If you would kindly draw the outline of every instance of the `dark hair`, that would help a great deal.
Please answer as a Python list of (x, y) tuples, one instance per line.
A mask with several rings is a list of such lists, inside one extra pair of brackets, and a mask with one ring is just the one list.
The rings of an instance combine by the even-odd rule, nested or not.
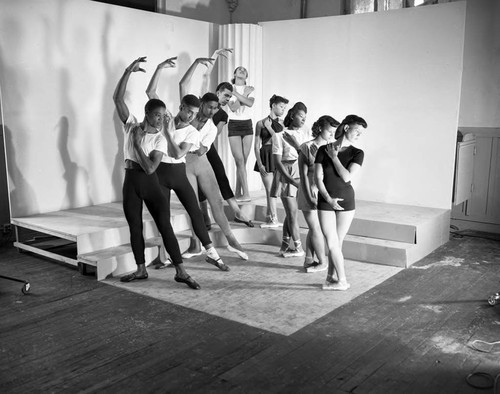
[(157, 108), (161, 107), (166, 109), (166, 107), (165, 103), (161, 100), (153, 98), (154, 99), (150, 99), (145, 105), (145, 109), (144, 107), (145, 113), (148, 113)]
[(222, 91), (226, 89), (232, 92), (233, 91), (233, 87), (231, 83), (227, 82), (222, 82), (217, 86), (216, 91), (217, 92)]
[[(242, 68), (245, 69), (245, 70), (247, 74), (247, 78), (248, 76), (248, 70), (246, 70), (246, 68), (242, 66), (237, 66), (233, 73), (233, 76), (238, 68)], [(231, 79), (231, 83), (234, 84), (235, 82), (235, 77), (234, 77)], [(246, 82), (245, 83), (246, 85)]]
[(296, 102), (293, 107), (289, 109), (287, 114), (284, 120), (284, 125), (285, 127), (289, 127), (292, 123), (295, 116), (297, 112), (301, 110), (307, 113), (307, 108), (304, 103), (300, 102)]
[(205, 93), (201, 98), (201, 102), (204, 103), (212, 101), (219, 102), (219, 100), (216, 94), (209, 92), (207, 93)]
[(347, 116), (337, 128), (334, 139), (338, 139), (341, 138), (345, 133), (345, 125), (349, 125), (350, 126), (354, 124), (357, 124), (363, 127), (363, 128), (367, 128), (367, 122), (362, 118), (356, 115), (351, 115)]
[(315, 138), (319, 135), (320, 135), (324, 128), (328, 126), (334, 127), (338, 127), (340, 123), (337, 120), (332, 117), (328, 115), (322, 115), (312, 126), (312, 130), (311, 128), (313, 138)]
[(194, 95), (190, 94), (188, 94), (183, 97), (181, 101), (181, 104), (198, 108), (200, 107), (200, 102), (199, 98)]
[(281, 103), (288, 104), (289, 102), (289, 100), (281, 96), (274, 95), (270, 98), (269, 103), (270, 108), (272, 108), (272, 105)]

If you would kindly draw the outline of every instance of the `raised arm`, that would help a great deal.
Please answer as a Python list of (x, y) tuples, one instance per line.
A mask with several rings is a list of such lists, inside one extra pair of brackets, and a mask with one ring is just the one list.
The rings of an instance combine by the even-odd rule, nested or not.
[(208, 65), (205, 73), (203, 77), (202, 88), (201, 92), (204, 94), (205, 93), (210, 91), (211, 75), (213, 69), (217, 61), (219, 56), (224, 56), (222, 57), (228, 58), (228, 55), (233, 52), (233, 48), (221, 48), (216, 50), (215, 50), (211, 58), (214, 59), (214, 62)]
[(197, 58), (191, 65), (186, 72), (182, 78), (179, 82), (179, 91), (181, 100), (185, 95), (189, 93), (189, 85), (192, 77), (198, 65), (202, 64), (208, 67), (214, 63), (216, 59), (208, 58)]
[(146, 93), (149, 99), (159, 99), (157, 92), (157, 87), (161, 72), (165, 68), (172, 68), (176, 67), (175, 61), (177, 60), (177, 57), (172, 57), (167, 59), (163, 62), (158, 65), (146, 89)]
[(129, 110), (125, 102), (124, 98), (128, 81), (131, 73), (139, 71), (144, 72), (146, 71), (140, 67), (142, 62), (146, 62), (146, 57), (140, 57), (135, 60), (126, 68), (124, 73), (120, 79), (114, 93), (113, 98), (118, 115), (120, 119), (125, 124), (129, 116)]

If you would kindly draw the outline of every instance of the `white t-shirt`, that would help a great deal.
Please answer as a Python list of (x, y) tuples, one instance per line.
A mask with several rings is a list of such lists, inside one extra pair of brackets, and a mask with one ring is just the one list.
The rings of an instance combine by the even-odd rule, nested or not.
[(284, 134), (286, 133), (295, 137), (300, 146), (303, 143), (311, 139), (311, 133), (309, 129), (305, 126), (297, 130), (292, 130), (286, 129), (279, 133), (275, 133), (272, 138), (272, 153), (275, 154), (282, 155), (281, 162), (290, 161), (294, 161), (298, 159), (298, 153), (296, 149), (291, 146), (288, 142), (283, 139)]
[[(252, 118), (252, 108), (242, 104), (234, 113), (230, 108), (229, 105), (225, 108), (228, 115), (229, 120), (247, 120)], [(243, 93), (246, 85), (233, 85), (233, 90), (237, 92), (242, 95), (244, 95)], [(232, 96), (229, 102), (231, 104), (239, 100), (234, 96)], [(249, 97), (253, 97), (253, 92), (248, 96)]]
[[(146, 133), (141, 140), (141, 147), (145, 155), (148, 156), (155, 150), (162, 152), (166, 155), (168, 151), (168, 147), (166, 139), (162, 132), (158, 132), (156, 133)], [(141, 125), (131, 113), (123, 127), (125, 136), (124, 145), (124, 159), (133, 161), (139, 163), (139, 161), (136, 157), (134, 150), (134, 146), (131, 131), (137, 126)]]
[[(183, 128), (176, 129), (174, 133), (174, 143), (178, 145), (184, 142), (199, 146), (199, 133), (197, 129), (191, 125), (189, 125)], [(162, 162), (172, 164), (183, 163), (187, 162), (185, 156), (178, 159), (171, 157), (168, 153), (163, 156)]]
[(201, 144), (202, 145), (210, 149), (211, 145), (215, 140), (217, 136), (217, 128), (213, 122), (212, 119), (208, 119), (204, 125), (199, 131), (197, 130), (199, 137), (199, 141), (191, 147), (190, 152), (193, 152), (199, 149)]

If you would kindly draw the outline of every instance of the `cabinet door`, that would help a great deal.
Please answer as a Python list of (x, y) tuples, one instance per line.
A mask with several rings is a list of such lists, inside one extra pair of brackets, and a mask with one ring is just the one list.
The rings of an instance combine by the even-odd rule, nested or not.
[(496, 223), (500, 223), (500, 138), (493, 138), (492, 145), (492, 149), (490, 171), (490, 175), (488, 195), (487, 208), (487, 213), (488, 217), (492, 219)]
[(453, 204), (456, 205), (470, 199), (471, 195), (473, 181), (474, 159), (475, 144), (476, 144), (475, 140), (457, 142), (454, 190), (453, 197)]
[(473, 190), (471, 194), (471, 198), (467, 205), (467, 216), (474, 216), (480, 218), (485, 218), (487, 214), (489, 181), (490, 177), (490, 168), (492, 152), (492, 147), (493, 137), (481, 137), (476, 139), (476, 154), (474, 158), (473, 185)]

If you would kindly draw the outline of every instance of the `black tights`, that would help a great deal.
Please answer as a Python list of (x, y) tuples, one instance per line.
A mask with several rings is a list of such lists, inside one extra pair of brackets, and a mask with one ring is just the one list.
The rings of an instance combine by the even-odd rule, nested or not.
[(130, 229), (130, 237), (133, 254), (137, 265), (145, 264), (145, 255), (144, 257), (145, 243), (143, 233), (143, 219), (142, 215), (144, 202), (154, 220), (157, 227), (162, 237), (165, 248), (175, 266), (182, 264), (182, 259), (179, 246), (170, 222), (170, 210), (169, 203), (162, 192), (156, 173), (148, 175), (142, 170), (134, 169), (126, 169), (123, 187), (123, 207), (126, 219)]
[(212, 243), (207, 230), (202, 213), (199, 206), (198, 199), (193, 189), (186, 176), (186, 167), (185, 163), (170, 164), (161, 162), (156, 171), (160, 183), (163, 188), (169, 205), (170, 205), (170, 191), (174, 190), (179, 200), (182, 204), (189, 215), (191, 220), (194, 232), (204, 247)]

